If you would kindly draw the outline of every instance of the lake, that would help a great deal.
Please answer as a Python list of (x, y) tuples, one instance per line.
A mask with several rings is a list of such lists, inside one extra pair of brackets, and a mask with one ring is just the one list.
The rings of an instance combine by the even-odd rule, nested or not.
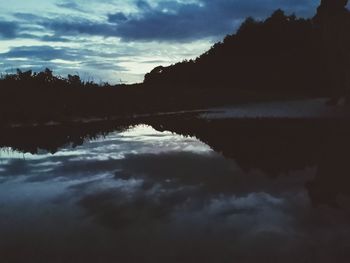
[[(216, 127), (217, 131), (207, 130), (214, 138), (205, 137), (205, 132), (209, 126), (200, 126), (197, 132), (185, 132), (185, 128), (177, 133), (166, 131), (171, 125), (163, 124), (155, 130), (156, 125), (136, 125), (83, 140), (81, 144), (67, 144), (50, 153), (41, 149), (33, 153), (23, 153), (10, 148), (2, 148), (0, 155), (0, 248), (1, 262), (350, 262), (350, 206), (347, 156), (339, 159), (348, 144), (331, 140), (332, 150), (327, 146), (315, 149), (319, 141), (312, 142), (311, 136), (301, 141), (303, 146), (294, 143), (281, 145), (280, 141), (272, 142), (277, 136), (266, 137), (264, 132), (253, 141), (247, 132), (240, 133), (236, 125), (231, 131), (227, 123), (221, 129), (211, 123), (209, 127)], [(225, 144), (231, 151), (225, 151)]]

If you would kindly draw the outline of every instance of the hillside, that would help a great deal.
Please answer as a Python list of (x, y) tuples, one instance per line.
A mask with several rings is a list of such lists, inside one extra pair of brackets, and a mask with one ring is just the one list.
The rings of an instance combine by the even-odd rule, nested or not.
[[(281, 92), (302, 94), (311, 96), (330, 95), (337, 94), (344, 84), (338, 82), (345, 73), (345, 68), (337, 58), (332, 58), (333, 54), (330, 50), (334, 49), (333, 44), (325, 43), (325, 37), (323, 20), (327, 20), (329, 14), (325, 11), (328, 7), (321, 4), (315, 17), (308, 19), (298, 18), (294, 15), (287, 15), (281, 10), (275, 11), (270, 17), (263, 21), (259, 21), (248, 17), (235, 34), (227, 35), (223, 41), (215, 44), (206, 52), (194, 60), (185, 61), (166, 67), (158, 66), (145, 76), (144, 83), (151, 88), (168, 88), (175, 87), (179, 89), (198, 88), (207, 88), (239, 90), (247, 90), (257, 92)], [(350, 13), (342, 6), (342, 10), (348, 22)], [(338, 19), (343, 28), (345, 21)], [(336, 77), (333, 71), (337, 71), (338, 75)], [(345, 31), (337, 30), (339, 34)], [(344, 46), (346, 41), (342, 39)], [(339, 17), (337, 12), (335, 16)]]

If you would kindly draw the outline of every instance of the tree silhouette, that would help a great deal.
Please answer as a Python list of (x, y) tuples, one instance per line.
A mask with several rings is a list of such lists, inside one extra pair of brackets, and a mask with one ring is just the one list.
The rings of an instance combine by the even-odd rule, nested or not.
[(49, 84), (47, 83), (52, 83), (54, 79), (53, 72), (53, 71), (47, 68), (44, 71), (40, 72), (35, 75), (35, 79), (39, 82)]
[(67, 81), (70, 86), (75, 87), (80, 87), (82, 83), (80, 77), (77, 75), (70, 75), (69, 73)]
[(263, 21), (258, 21), (250, 17), (245, 20), (235, 34), (226, 36), (224, 40), (215, 44), (206, 52), (193, 61), (185, 61), (166, 67), (157, 67), (145, 76), (145, 84), (152, 88), (163, 87), (182, 89), (195, 88), (207, 88), (239, 90), (249, 90), (259, 92), (265, 92), (298, 93), (302, 95), (314, 96), (344, 94), (347, 85), (345, 81), (349, 67), (350, 57), (349, 53), (350, 47), (349, 35), (350, 30), (349, 13), (345, 7), (347, 0), (323, 0), (314, 19), (297, 18), (294, 14), (286, 15), (283, 10), (278, 9), (269, 17)]
[(329, 76), (332, 91), (332, 95), (335, 99), (340, 96), (349, 96), (349, 81), (348, 76), (350, 68), (350, 13), (346, 8), (347, 0), (322, 0), (316, 15), (313, 20), (319, 35), (319, 42), (321, 43), (322, 57), (326, 70), (325, 74)]

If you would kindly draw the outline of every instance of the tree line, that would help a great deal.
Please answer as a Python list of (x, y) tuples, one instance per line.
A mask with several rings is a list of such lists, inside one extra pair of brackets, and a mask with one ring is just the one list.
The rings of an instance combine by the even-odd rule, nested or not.
[[(344, 3), (340, 3), (339, 8), (335, 10), (333, 16), (329, 14), (332, 10), (323, 1), (315, 17), (309, 19), (297, 18), (294, 14), (286, 15), (284, 11), (278, 9), (268, 18), (260, 21), (250, 17), (245, 20), (235, 34), (227, 35), (224, 40), (215, 44), (206, 52), (195, 59), (182, 61), (167, 67), (159, 66), (155, 68), (145, 76), (144, 82), (148, 87), (161, 89), (174, 87), (178, 89), (201, 88), (212, 88), (217, 90), (228, 89), (234, 90), (239, 89), (261, 92), (275, 92), (296, 93), (314, 96), (335, 94), (343, 91), (345, 86), (350, 84), (345, 78), (350, 68), (350, 33), (350, 18), (349, 11), (344, 7)], [(341, 40), (337, 41), (331, 34), (341, 35)], [(326, 38), (333, 39), (327, 42)]]

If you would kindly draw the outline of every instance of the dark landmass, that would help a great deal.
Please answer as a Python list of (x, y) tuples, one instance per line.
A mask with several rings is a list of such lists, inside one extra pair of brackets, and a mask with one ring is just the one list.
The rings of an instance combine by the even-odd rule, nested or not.
[(263, 21), (258, 21), (251, 17), (246, 19), (235, 34), (227, 35), (223, 41), (215, 44), (211, 49), (194, 60), (184, 61), (168, 67), (158, 66), (145, 76), (145, 84), (152, 88), (165, 89), (215, 88), (219, 93), (223, 89), (253, 91), (262, 94), (266, 92), (293, 94), (300, 94), (306, 96), (321, 96), (344, 95), (346, 87), (350, 83), (346, 79), (350, 65), (350, 37), (349, 33), (350, 25), (350, 12), (345, 8), (347, 1), (331, 1), (322, 1), (315, 17), (308, 19), (298, 18), (294, 15), (287, 15), (281, 10), (275, 11), (270, 17)]
[(285, 15), (281, 9), (276, 11), (264, 21), (259, 21), (249, 18), (242, 24), (236, 34), (229, 35), (221, 42), (215, 44), (211, 49), (194, 60), (184, 61), (168, 67), (157, 67), (147, 74), (142, 84), (112, 86), (107, 83), (99, 85), (92, 82), (84, 82), (76, 75), (70, 75), (66, 78), (54, 76), (52, 71), (47, 68), (44, 72), (36, 73), (29, 71), (23, 72), (18, 70), (16, 74), (3, 75), (0, 81), (0, 127), (15, 123), (46, 123), (51, 121), (68, 122), (81, 118), (109, 118), (117, 116), (130, 116), (138, 114), (197, 109), (254, 101), (262, 101), (278, 99), (305, 98), (327, 96), (334, 98), (347, 95), (348, 79), (350, 60), (349, 50), (350, 42), (348, 32), (350, 28), (349, 12), (344, 6), (345, 1), (334, 1), (330, 4), (323, 0), (315, 17), (311, 19), (297, 18), (293, 15)]
[(45, 124), (53, 121), (63, 123), (71, 122), (85, 118), (94, 118), (131, 117), (136, 114), (146, 114), (197, 109), (230, 104), (245, 101), (260, 101), (268, 99), (274, 99), (289, 98), (284, 94), (258, 94), (247, 91), (237, 91), (233, 92), (229, 90), (218, 92), (208, 89), (204, 90), (190, 89), (177, 92), (171, 92), (167, 89), (155, 91), (148, 89), (142, 84), (112, 86), (107, 83), (100, 85), (90, 82), (84, 82), (77, 76), (69, 76), (65, 78), (54, 76), (51, 70), (47, 69), (43, 72), (35, 73), (31, 71), (23, 72), (19, 70), (16, 74), (8, 75), (0, 80), (0, 127), (8, 126), (12, 124)]

